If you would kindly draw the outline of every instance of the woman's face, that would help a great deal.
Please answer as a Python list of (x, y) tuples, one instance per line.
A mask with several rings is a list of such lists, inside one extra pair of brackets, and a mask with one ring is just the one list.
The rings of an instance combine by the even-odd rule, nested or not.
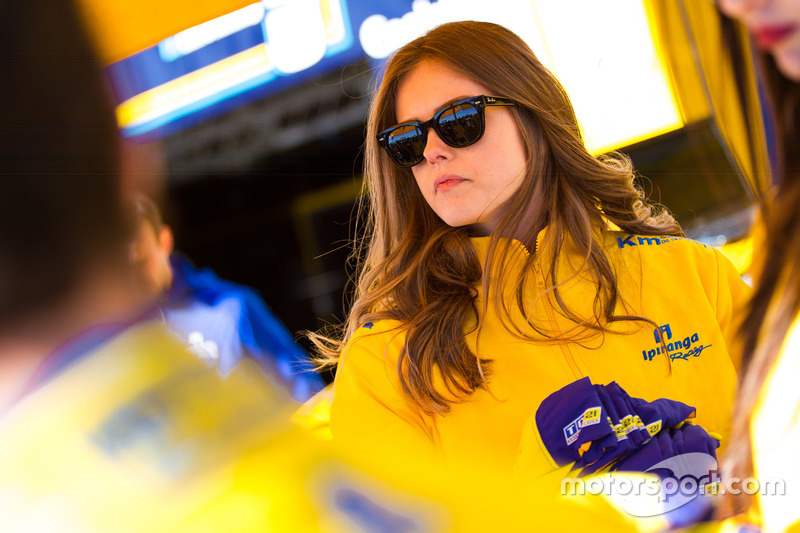
[(721, 9), (727, 14), (742, 21), (753, 35), (759, 47), (773, 55), (780, 70), (787, 77), (795, 81), (800, 81), (800, 0), (719, 0)]
[[(454, 148), (442, 142), (433, 129), (429, 130), (423, 160), (411, 169), (420, 190), (429, 205), (444, 222), (453, 227), (473, 225), (484, 235), (493, 230), (502, 214), (503, 206), (519, 188), (524, 178), (526, 163), (526, 150), (514, 118), (507, 107), (488, 106), (485, 110), (485, 133), (477, 143), (461, 148)], [(491, 94), (485, 87), (459, 74), (441, 62), (426, 60), (414, 68), (399, 85), (396, 108), (398, 122), (429, 120), (437, 111), (456, 101), (477, 95), (504, 96)]]

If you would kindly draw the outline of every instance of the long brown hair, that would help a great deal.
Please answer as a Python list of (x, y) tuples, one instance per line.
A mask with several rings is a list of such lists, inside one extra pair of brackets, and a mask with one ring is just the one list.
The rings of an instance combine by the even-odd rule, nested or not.
[[(397, 364), (403, 390), (425, 413), (446, 413), (451, 402), (463, 400), (478, 388), (485, 387), (490, 366), (467, 347), (465, 336), (480, 326), (475, 301), (479, 282), (487, 295), (491, 287), (517, 283), (516, 306), (524, 308), (522, 287), (534, 267), (537, 235), (545, 226), (548, 249), (552, 249), (550, 291), (563, 314), (577, 324), (565, 337), (572, 338), (587, 330), (605, 331), (605, 324), (622, 319), (650, 320), (613, 313), (620, 298), (612, 265), (597, 241), (597, 230), (610, 222), (629, 233), (684, 235), (670, 214), (654, 210), (635, 186), (631, 161), (619, 153), (597, 158), (588, 153), (572, 106), (564, 88), (540, 62), (524, 41), (503, 26), (484, 22), (464, 21), (441, 25), (396, 51), (385, 70), (369, 114), (365, 155), (365, 228), (355, 247), (358, 274), (355, 298), (340, 340), (320, 334), (311, 337), (330, 364), (338, 359), (348, 338), (363, 324), (382, 319), (398, 320), (406, 342)], [(527, 150), (526, 176), (517, 193), (508, 202), (490, 240), (487, 264), (482, 266), (470, 241), (470, 227), (448, 227), (427, 204), (409, 170), (395, 166), (374, 140), (377, 133), (398, 122), (395, 114), (397, 90), (404, 77), (425, 59), (439, 61), (497, 95), (513, 99), (518, 105), (510, 108)], [(597, 284), (593, 317), (582, 317), (567, 307), (559, 293), (556, 264), (565, 245), (584, 256), (584, 266)], [(555, 334), (528, 320), (525, 325), (511, 324), (509, 304), (497, 290), (491, 304), (500, 312), (507, 329), (523, 339), (555, 338)], [(519, 279), (511, 280), (503, 266), (509, 254), (510, 239), (518, 240), (531, 251)], [(446, 390), (432, 386), (438, 372)]]
[[(754, 476), (750, 428), (753, 412), (761, 393), (765, 381), (781, 352), (781, 347), (793, 321), (800, 311), (800, 197), (800, 153), (795, 146), (800, 140), (797, 129), (800, 125), (800, 85), (783, 76), (771, 55), (758, 56), (759, 72), (768, 90), (768, 100), (774, 127), (777, 160), (774, 174), (779, 179), (777, 190), (763, 205), (762, 217), (764, 233), (763, 248), (759, 250), (760, 264), (756, 264), (756, 288), (741, 328), (741, 336), (743, 340), (741, 372), (742, 380), (734, 411), (732, 436), (722, 465), (726, 475), (743, 479)], [(722, 514), (742, 512), (752, 504), (752, 498), (744, 494), (734, 497), (728, 493), (721, 510)]]

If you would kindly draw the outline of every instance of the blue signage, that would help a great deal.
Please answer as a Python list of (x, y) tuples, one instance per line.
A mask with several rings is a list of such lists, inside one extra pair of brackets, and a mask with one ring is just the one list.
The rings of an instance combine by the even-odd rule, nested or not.
[(471, 19), (497, 22), (521, 33), (531, 28), (532, 8), (529, 0), (422, 0), (264, 0), (170, 37), (155, 46), (109, 66), (107, 70), (115, 90), (118, 121), (125, 135), (160, 138), (223, 113), (250, 101), (274, 94), (366, 58), (379, 62), (401, 46), (436, 25), (453, 20)]
[(171, 37), (152, 47), (107, 67), (116, 98), (118, 119), (124, 135), (160, 138), (201, 122), (253, 100), (275, 94), (367, 57), (356, 32), (365, 20), (376, 15), (387, 21), (413, 11), (412, 0), (357, 1), (353, 0), (276, 0), (260, 2)]

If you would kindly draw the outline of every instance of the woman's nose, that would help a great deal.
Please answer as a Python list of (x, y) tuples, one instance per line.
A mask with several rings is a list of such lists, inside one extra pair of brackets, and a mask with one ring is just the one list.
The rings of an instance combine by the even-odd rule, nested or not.
[(451, 158), (453, 148), (443, 142), (432, 127), (428, 132), (426, 145), (424, 150), (423, 155), (429, 164), (439, 163), (447, 160)]

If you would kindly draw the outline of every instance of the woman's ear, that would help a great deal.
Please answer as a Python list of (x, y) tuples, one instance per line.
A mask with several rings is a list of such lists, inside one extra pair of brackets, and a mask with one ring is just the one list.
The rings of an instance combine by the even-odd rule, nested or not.
[(158, 245), (160, 250), (167, 256), (171, 255), (174, 249), (174, 238), (173, 233), (170, 227), (166, 224), (162, 224), (158, 234)]

